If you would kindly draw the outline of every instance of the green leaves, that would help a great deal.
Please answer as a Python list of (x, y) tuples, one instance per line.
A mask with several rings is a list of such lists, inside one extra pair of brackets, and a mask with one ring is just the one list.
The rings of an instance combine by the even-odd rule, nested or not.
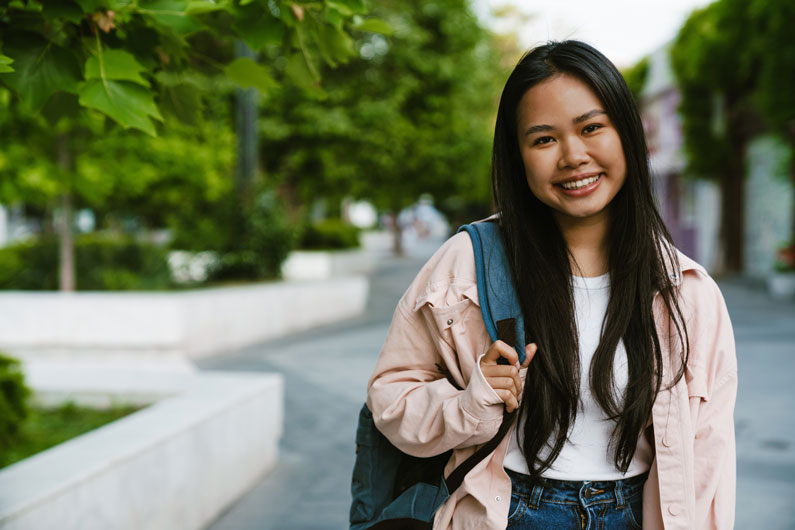
[(394, 31), (391, 25), (380, 19), (371, 18), (362, 20), (358, 24), (354, 24), (354, 28), (358, 30), (386, 35), (390, 35)]
[(93, 79), (81, 84), (79, 91), (79, 101), (81, 105), (98, 110), (112, 118), (124, 128), (135, 128), (153, 136), (157, 135), (151, 119), (164, 120), (153, 100), (151, 92), (141, 86), (129, 82), (97, 79)]
[[(189, 2), (186, 0), (150, 0), (140, 2), (139, 7), (139, 11), (150, 16), (161, 25), (180, 35), (185, 36), (200, 30), (203, 28), (202, 24), (189, 13), (196, 13), (201, 11), (200, 6), (196, 2)], [(189, 4), (192, 9), (188, 12)], [(199, 4), (205, 4), (205, 2), (200, 2)]]
[(325, 2), (326, 6), (335, 10), (344, 15), (349, 16), (357, 14), (362, 14), (366, 12), (366, 9), (363, 0), (326, 0)]
[[(39, 114), (45, 107), (47, 119), (54, 124), (67, 113), (72, 117), (82, 107), (97, 110), (126, 128), (133, 128), (155, 135), (155, 122), (163, 119), (156, 98), (167, 112), (194, 123), (207, 84), (160, 83), (159, 72), (188, 77), (192, 72), (211, 78), (222, 72), (228, 80), (244, 88), (253, 87), (265, 94), (272, 93), (282, 72), (309, 97), (323, 98), (327, 95), (320, 86), (321, 63), (333, 66), (347, 62), (357, 54), (349, 30), (389, 32), (388, 25), (376, 19), (361, 20), (366, 13), (364, 0), (280, 1), (243, 0), (19, 0), (13, 10), (5, 10), (0, 26), (3, 39), (0, 57), (0, 84), (10, 88), (23, 102), (26, 109)], [(254, 60), (230, 57), (233, 41), (242, 40), (250, 49), (276, 64), (273, 71)], [(71, 94), (76, 97), (60, 98), (51, 105), (46, 103), (58, 92)]]
[(316, 98), (321, 99), (326, 97), (325, 91), (320, 87), (319, 80), (309, 68), (305, 56), (300, 52), (294, 52), (288, 59), (285, 72), (296, 85), (309, 95)]
[(232, 2), (228, 0), (221, 0), (217, 1), (207, 0), (192, 0), (188, 2), (185, 12), (189, 15), (199, 15), (228, 9)]
[(142, 72), (146, 71), (144, 67), (140, 65), (133, 55), (123, 50), (115, 49), (110, 49), (104, 51), (101, 55), (93, 56), (88, 59), (85, 64), (85, 79), (106, 79), (131, 81), (146, 87), (150, 86), (148, 81), (141, 76)]
[(228, 78), (233, 82), (243, 88), (255, 88), (265, 96), (278, 85), (270, 75), (265, 67), (248, 58), (244, 57), (236, 59), (224, 68)]
[(135, 128), (154, 136), (156, 132), (152, 119), (163, 121), (162, 117), (149, 90), (149, 82), (140, 75), (145, 70), (131, 54), (122, 50), (103, 50), (98, 46), (98, 54), (86, 60), (85, 71), (86, 82), (80, 85), (78, 91), (80, 104), (104, 113), (126, 128)]
[(36, 33), (20, 32), (4, 36), (4, 53), (6, 58), (0, 65), (9, 68), (8, 59), (12, 59), (14, 66), (11, 70), (0, 74), (0, 80), (16, 92), (31, 110), (36, 111), (40, 109), (51, 95), (57, 91), (76, 92), (78, 83), (81, 77), (79, 66), (73, 52), (45, 40)]
[(13, 62), (13, 59), (4, 55), (0, 54), (0, 73), (14, 72), (14, 68), (10, 66)]
[(320, 24), (316, 31), (318, 47), (325, 61), (331, 66), (335, 66), (339, 63), (346, 63), (350, 57), (354, 55), (353, 42), (351, 38), (343, 31), (334, 26), (327, 24)]
[(236, 21), (234, 27), (239, 35), (252, 50), (260, 50), (267, 44), (276, 45), (281, 44), (285, 33), (285, 26), (280, 20), (272, 16), (268, 10), (261, 7), (252, 5), (237, 8), (236, 13)]
[(68, 20), (69, 22), (78, 24), (83, 16), (83, 12), (80, 6), (73, 2), (65, 0), (46, 0), (42, 2), (44, 14), (49, 18), (55, 19), (60, 18)]

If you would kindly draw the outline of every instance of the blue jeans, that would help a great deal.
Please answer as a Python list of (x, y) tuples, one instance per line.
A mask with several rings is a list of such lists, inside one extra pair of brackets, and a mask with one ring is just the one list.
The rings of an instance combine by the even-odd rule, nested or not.
[(642, 522), (642, 499), (643, 485), (647, 477), (648, 473), (617, 481), (566, 481), (546, 479), (546, 486), (532, 485), (528, 482), (529, 476), (506, 469), (512, 481), (511, 503), (509, 508), (508, 529), (523, 530), (611, 530), (640, 529)]

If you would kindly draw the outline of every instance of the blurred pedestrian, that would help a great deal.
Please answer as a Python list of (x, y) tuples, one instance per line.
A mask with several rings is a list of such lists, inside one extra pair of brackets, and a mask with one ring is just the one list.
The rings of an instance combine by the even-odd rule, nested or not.
[(420, 272), (399, 303), (368, 389), (367, 403), (381, 432), (400, 450), (416, 456), (434, 456), (454, 448), (448, 473), (498, 432), (505, 410), (518, 410), (518, 420), (494, 452), (473, 469), (435, 515), (434, 528), (547, 528), (674, 529), (733, 528), (735, 496), (735, 449), (733, 414), (737, 384), (737, 365), (731, 324), (721, 293), (704, 269), (675, 249), (653, 200), (646, 144), (638, 111), (623, 78), (607, 57), (583, 42), (568, 41), (545, 44), (525, 54), (508, 79), (500, 101), (495, 133), (492, 174), (497, 214), (485, 222), (498, 222), (525, 321), (526, 361), (520, 366), (517, 350), (501, 341), (491, 342), (480, 314), (472, 245), (463, 232), (449, 239)]

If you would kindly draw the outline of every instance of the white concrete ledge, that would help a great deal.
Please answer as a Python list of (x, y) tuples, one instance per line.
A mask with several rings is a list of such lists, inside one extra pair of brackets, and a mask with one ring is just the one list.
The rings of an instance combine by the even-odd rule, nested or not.
[(356, 274), (368, 274), (373, 271), (376, 265), (377, 258), (374, 253), (363, 249), (324, 251), (298, 250), (292, 251), (282, 265), (282, 274), (284, 278), (298, 280), (325, 279), (343, 275)]
[[(278, 441), (282, 431), (283, 383), (281, 376), (273, 374), (225, 373), (161, 374), (153, 385), (141, 380), (136, 388), (156, 394), (170, 393), (174, 395), (136, 413), (8, 467), (0, 472), (0, 527), (4, 530), (37, 530), (55, 528), (66, 530), (201, 529), (215, 519), (220, 512), (257, 482), (276, 462)], [(112, 380), (123, 376), (117, 373), (104, 378), (71, 383), (72, 387), (106, 393), (116, 383), (129, 386), (129, 382)], [(57, 373), (32, 374), (31, 383), (41, 392), (69, 392), (69, 386), (58, 385)]]
[(129, 359), (167, 361), (177, 366), (190, 359), (230, 351), (264, 340), (355, 316), (364, 310), (368, 289), (368, 279), (363, 276), (345, 276), (316, 281), (290, 281), (176, 292), (80, 292), (76, 293), (0, 291), (0, 349), (24, 361), (79, 357), (93, 361)]

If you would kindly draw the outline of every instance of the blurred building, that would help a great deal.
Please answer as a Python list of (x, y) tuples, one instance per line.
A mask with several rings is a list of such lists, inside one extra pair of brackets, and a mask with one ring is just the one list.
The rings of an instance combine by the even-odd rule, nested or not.
[[(677, 113), (680, 97), (669, 59), (670, 46), (666, 45), (650, 55), (647, 79), (641, 95), (641, 113), (650, 153), (654, 189), (663, 218), (678, 248), (713, 272), (720, 272), (722, 262), (719, 233), (721, 218), (720, 188), (717, 183), (684, 174), (686, 162), (682, 144), (681, 120)], [(745, 240), (744, 272), (747, 276), (762, 278), (768, 275), (772, 269), (776, 248), (788, 239), (793, 191), (786, 178), (786, 161), (788, 154), (785, 146), (770, 136), (760, 136), (750, 143), (746, 156), (748, 170), (746, 183)]]

